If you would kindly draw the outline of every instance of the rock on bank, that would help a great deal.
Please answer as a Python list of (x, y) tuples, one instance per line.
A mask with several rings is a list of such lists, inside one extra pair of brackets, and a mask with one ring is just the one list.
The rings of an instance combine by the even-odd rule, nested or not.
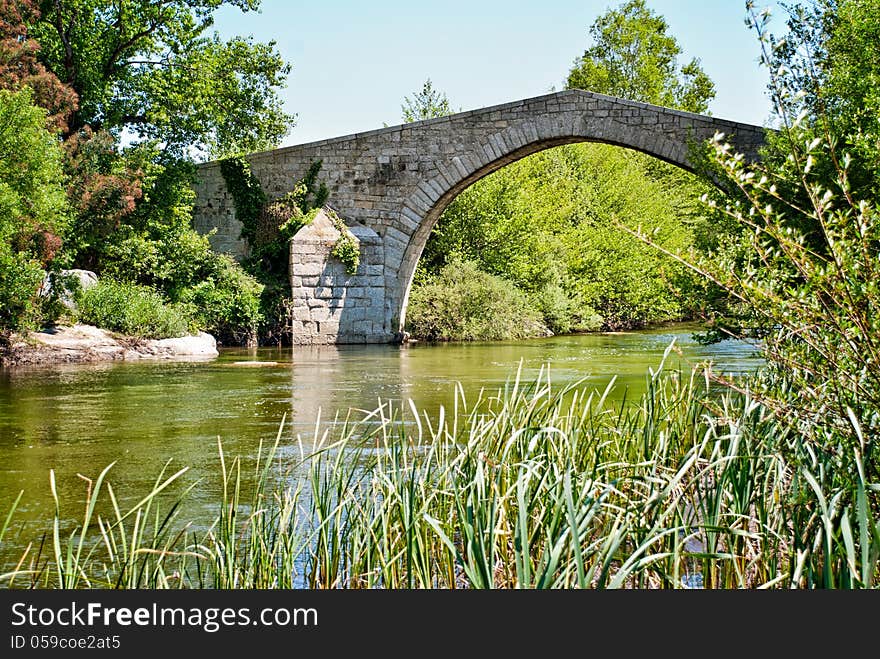
[(5, 366), (62, 363), (81, 363), (103, 361), (153, 359), (192, 359), (216, 357), (218, 353), (214, 336), (204, 333), (177, 338), (159, 339), (144, 339), (125, 336), (89, 325), (76, 324), (72, 326), (61, 326), (29, 334), (25, 337), (14, 337), (7, 348), (0, 355), (0, 365)]

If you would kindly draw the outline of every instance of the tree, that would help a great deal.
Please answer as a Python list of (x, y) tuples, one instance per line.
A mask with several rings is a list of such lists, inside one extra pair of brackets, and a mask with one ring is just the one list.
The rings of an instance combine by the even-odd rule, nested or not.
[(574, 63), (566, 83), (567, 89), (582, 89), (632, 100), (701, 113), (707, 112), (709, 101), (715, 96), (714, 85), (694, 58), (680, 68), (677, 60), (682, 51), (675, 38), (667, 33), (668, 25), (664, 18), (647, 8), (645, 0), (630, 0), (619, 8), (610, 10), (598, 18), (588, 30), (594, 43)]
[[(761, 61), (775, 73), (770, 91), (783, 128), (779, 140), (768, 155), (778, 152), (780, 162), (789, 161), (790, 149), (799, 147), (790, 143), (787, 128), (796, 124), (808, 127), (820, 138), (836, 137), (835, 152), (840, 156), (846, 151), (855, 156), (848, 171), (849, 183), (855, 194), (876, 195), (880, 190), (880, 179), (875, 175), (880, 167), (880, 51), (880, 3), (849, 0), (820, 0), (806, 6), (800, 4), (790, 8), (787, 37), (776, 39), (765, 33), (769, 43)], [(835, 177), (834, 162), (817, 160), (812, 166), (831, 165), (824, 176)]]
[(51, 130), (67, 131), (67, 119), (77, 107), (77, 97), (73, 89), (63, 83), (38, 60), (37, 56), (40, 46), (28, 33), (27, 24), (32, 23), (40, 16), (34, 0), (0, 0), (0, 75), (0, 89), (16, 91), (24, 87), (30, 88), (34, 104), (47, 110), (47, 127)]
[(277, 93), (290, 69), (276, 51), (274, 42), (264, 44), (241, 38), (223, 41), (216, 35), (208, 35), (214, 9), (227, 4), (245, 11), (257, 10), (260, 0), (68, 0), (64, 2), (42, 0), (40, 16), (31, 19), (27, 33), (40, 43), (39, 60), (77, 93), (80, 103), (66, 131), (70, 136), (89, 124), (95, 131), (106, 130), (118, 138), (124, 130), (142, 140), (152, 140), (162, 144), (166, 153), (181, 156), (198, 149), (215, 155), (236, 151), (251, 151), (275, 145), (287, 131), (294, 118), (284, 113)]
[(53, 257), (60, 244), (57, 235), (65, 219), (66, 203), (62, 182), (61, 153), (56, 139), (46, 128), (46, 111), (31, 104), (32, 91), (25, 88), (18, 92), (0, 90), (0, 332), (17, 329), (33, 321), (38, 305), (38, 290), (44, 274), (42, 269)]
[[(482, 271), (505, 279), (527, 294), (553, 332), (640, 327), (649, 322), (675, 320), (694, 312), (700, 293), (682, 269), (614, 225), (612, 218), (623, 218), (634, 226), (650, 226), (655, 240), (666, 248), (686, 250), (694, 243), (693, 230), (682, 221), (681, 204), (693, 191), (676, 181), (659, 181), (645, 173), (646, 159), (635, 153), (607, 145), (570, 145), (547, 150), (520, 160), (488, 176), (466, 189), (447, 207), (428, 241), (420, 264), (423, 269), (418, 281), (422, 282), (458, 258), (476, 263)], [(692, 289), (688, 296), (676, 295), (669, 284)]]
[(403, 120), (407, 123), (440, 117), (447, 116), (455, 112), (450, 105), (445, 93), (434, 89), (429, 77), (423, 85), (421, 91), (414, 94), (412, 98), (405, 96), (404, 103), (401, 107)]

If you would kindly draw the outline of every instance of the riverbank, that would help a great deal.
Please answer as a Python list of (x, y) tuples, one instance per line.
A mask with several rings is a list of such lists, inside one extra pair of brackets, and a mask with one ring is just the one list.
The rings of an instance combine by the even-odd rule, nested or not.
[(147, 339), (122, 335), (89, 325), (76, 324), (71, 326), (59, 326), (21, 336), (14, 336), (7, 347), (0, 352), (0, 366), (87, 363), (105, 361), (127, 361), (151, 359), (163, 359), (167, 360), (215, 357), (219, 355), (214, 337), (204, 332), (179, 338)]

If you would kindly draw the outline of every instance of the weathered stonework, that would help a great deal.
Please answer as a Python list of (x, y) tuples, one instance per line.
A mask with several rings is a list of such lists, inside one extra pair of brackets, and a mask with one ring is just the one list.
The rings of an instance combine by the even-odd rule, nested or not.
[(300, 229), (292, 238), (290, 249), (291, 295), (291, 332), (294, 344), (371, 343), (387, 341), (381, 310), (385, 301), (384, 252), (381, 240), (374, 230), (362, 225), (354, 225), (348, 228), (359, 247), (360, 262), (356, 273), (349, 275), (344, 265), (330, 254), (341, 234), (330, 218), (322, 209), (309, 225)]
[[(317, 317), (329, 316), (330, 320), (317, 320), (314, 313), (295, 328), (298, 342), (381, 342), (397, 340), (402, 330), (413, 273), (432, 228), (446, 206), (469, 185), (505, 165), (543, 149), (574, 142), (600, 142), (636, 149), (691, 171), (690, 146), (710, 138), (717, 132), (725, 133), (738, 151), (753, 159), (764, 140), (764, 128), (576, 90), (570, 90), (449, 116), (249, 155), (252, 170), (270, 197), (285, 195), (317, 159), (323, 162), (320, 177), (330, 189), (329, 203), (351, 227), (369, 227), (376, 235), (375, 260), (367, 265), (362, 252), (363, 276), (370, 286), (347, 284), (346, 300), (368, 289), (370, 303), (356, 306), (350, 319), (343, 313), (317, 312)], [(240, 229), (217, 162), (201, 165), (194, 225), (202, 233), (217, 229), (211, 240), (215, 249), (242, 257), (248, 248), (240, 237)], [(327, 289), (318, 275), (302, 275), (299, 292), (313, 285), (310, 298), (318, 308), (331, 307), (317, 302), (336, 298), (319, 297), (317, 289)], [(324, 281), (342, 265), (328, 263)], [(306, 252), (291, 254), (292, 265), (308, 256)]]

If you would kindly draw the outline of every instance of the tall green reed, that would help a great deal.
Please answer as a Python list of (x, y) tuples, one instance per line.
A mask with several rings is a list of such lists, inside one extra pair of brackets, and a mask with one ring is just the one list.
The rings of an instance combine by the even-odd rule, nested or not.
[[(584, 382), (557, 389), (547, 368), (528, 383), (518, 371), (504, 387), (469, 400), (458, 387), (452, 408), (432, 417), (410, 403), (398, 408), (386, 402), (370, 412), (316, 425), (313, 437), (299, 438), (298, 451), (281, 454), (284, 421), (273, 443), (259, 446), (250, 477), (241, 458), (229, 459), (218, 442), (218, 474), (222, 486), (215, 519), (208, 525), (185, 524), (178, 517), (187, 489), (163, 509), (159, 494), (184, 473), (158, 477), (152, 492), (124, 513), (104, 470), (89, 487), (84, 522), (64, 537), (61, 506), (57, 496), (50, 555), (34, 561), (13, 584), (44, 587), (385, 588), (875, 588), (880, 580), (880, 528), (875, 500), (879, 485), (868, 480), (859, 450), (851, 461), (822, 452), (749, 393), (748, 382), (738, 392), (717, 390), (707, 369), (669, 371), (662, 365), (647, 376), (647, 392), (637, 400), (626, 400), (611, 382), (604, 391), (594, 391)], [(107, 519), (95, 513), (99, 493), (110, 498), (112, 514)], [(836, 473), (850, 461), (859, 466), (856, 475)]]

